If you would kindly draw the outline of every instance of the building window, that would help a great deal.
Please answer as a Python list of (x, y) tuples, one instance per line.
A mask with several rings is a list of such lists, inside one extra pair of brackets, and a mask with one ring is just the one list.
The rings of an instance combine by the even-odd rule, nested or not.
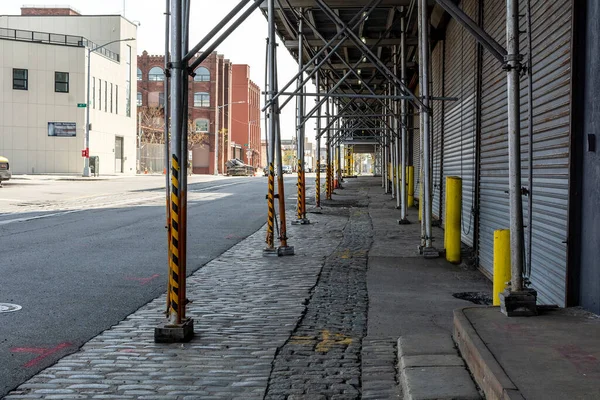
[(119, 102), (119, 96), (118, 85), (115, 85), (115, 113), (118, 114), (119, 112), (118, 108)]
[(198, 133), (207, 133), (209, 129), (209, 120), (205, 119), (199, 119), (195, 121), (195, 131)]
[(207, 68), (203, 67), (199, 67), (195, 70), (195, 74), (194, 81), (199, 82), (206, 82), (210, 81), (210, 72)]
[(163, 107), (165, 106), (164, 97), (164, 92), (159, 92), (159, 107)]
[(99, 86), (98, 90), (99, 100), (99, 105), (98, 109), (101, 110), (102, 110), (101, 105), (102, 107), (102, 81), (103, 80), (99, 79)]
[(149, 81), (164, 81), (164, 70), (159, 67), (154, 67), (150, 69), (149, 74)]
[(110, 88), (110, 112), (113, 113), (113, 83), (111, 83)]
[(143, 80), (142, 77), (143, 77), (142, 72), (140, 68), (137, 68), (137, 81), (141, 81)]
[(126, 63), (127, 67), (126, 84), (126, 116), (131, 118), (131, 94), (132, 90), (131, 85), (131, 79), (132, 71), (131, 67), (132, 61), (132, 51), (131, 46), (127, 45)]
[(13, 89), (16, 90), (28, 90), (28, 70), (26, 69), (13, 69)]
[(194, 107), (210, 107), (210, 97), (209, 93), (203, 92), (199, 92), (194, 94)]
[(93, 80), (92, 93), (92, 108), (95, 109), (96, 101), (96, 80), (94, 76)]
[(108, 110), (108, 85), (107, 81), (105, 81), (104, 94), (104, 98), (105, 102), (104, 103), (105, 106), (104, 111), (107, 112)]
[(142, 106), (142, 101), (143, 101), (142, 97), (142, 93), (141, 92), (137, 92), (137, 106), (140, 107)]
[(69, 73), (65, 72), (55, 72), (55, 92), (62, 93), (69, 93)]

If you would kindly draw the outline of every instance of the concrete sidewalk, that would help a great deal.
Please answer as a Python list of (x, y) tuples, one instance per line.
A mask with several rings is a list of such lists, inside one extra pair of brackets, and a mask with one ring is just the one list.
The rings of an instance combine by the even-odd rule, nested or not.
[[(154, 344), (153, 327), (164, 322), (165, 296), (158, 298), (8, 394), (7, 399), (287, 399), (477, 399), (481, 396), (452, 340), (454, 311), (473, 304), (455, 297), (460, 293), (491, 294), (491, 283), (477, 271), (447, 263), (442, 259), (426, 260), (418, 254), (420, 230), (414, 209), (409, 214), (410, 225), (398, 225), (395, 203), (380, 187), (380, 178), (362, 177), (346, 181), (344, 189), (337, 189), (333, 201), (324, 201), (322, 210), (310, 209), (311, 225), (288, 226), (289, 243), (297, 248), (295, 257), (264, 258), (261, 251), (264, 246), (264, 228), (200, 269), (188, 279), (188, 315), (195, 319), (196, 338), (186, 344)], [(517, 346), (507, 333), (489, 340), (496, 327), (530, 322), (535, 330), (536, 319), (507, 320), (493, 309), (468, 308), (465, 312), (474, 333), (482, 326), (481, 340), (493, 350), (501, 368), (514, 368), (512, 354), (537, 359), (536, 346)], [(590, 373), (583, 388), (595, 395), (597, 358), (588, 358), (587, 345), (597, 342), (596, 320), (580, 326), (587, 338), (571, 356), (572, 347), (564, 347), (563, 358)], [(535, 381), (527, 377), (527, 370), (554, 369), (552, 359), (538, 358), (551, 365), (531, 362), (514, 383), (527, 398), (596, 398), (600, 397), (551, 397), (557, 388), (524, 390)], [(549, 323), (545, 328), (563, 336), (568, 330)], [(482, 310), (492, 310), (496, 325), (488, 325)], [(442, 230), (434, 228), (435, 246), (442, 247)], [(480, 360), (484, 365), (491, 358), (468, 354), (467, 361)], [(563, 385), (566, 390), (576, 391), (575, 387)], [(294, 218), (290, 208), (288, 222)]]

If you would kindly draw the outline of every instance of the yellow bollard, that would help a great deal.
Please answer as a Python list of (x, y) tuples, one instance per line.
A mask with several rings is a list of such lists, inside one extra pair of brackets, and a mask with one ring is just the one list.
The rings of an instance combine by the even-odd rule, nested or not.
[(406, 167), (407, 171), (406, 173), (407, 177), (407, 206), (410, 207), (414, 207), (414, 167), (412, 166), (408, 166)]
[(462, 178), (450, 176), (446, 178), (446, 190), (445, 213), (444, 245), (446, 250), (446, 258), (449, 262), (458, 264), (461, 260), (461, 221), (462, 199)]
[(494, 231), (493, 267), (493, 305), (500, 305), (499, 294), (506, 289), (506, 283), (511, 281), (510, 247), (510, 230), (506, 229)]

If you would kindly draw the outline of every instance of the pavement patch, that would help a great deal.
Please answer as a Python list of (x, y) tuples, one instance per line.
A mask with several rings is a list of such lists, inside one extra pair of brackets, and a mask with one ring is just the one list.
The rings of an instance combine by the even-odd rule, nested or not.
[(372, 239), (372, 228), (370, 219), (367, 213), (352, 213), (344, 212), (348, 221), (343, 231), (342, 241), (335, 251), (326, 259), (304, 311), (288, 341), (277, 350), (270, 375), (265, 399), (296, 398), (333, 398), (356, 399), (361, 398), (361, 359), (362, 339), (366, 335), (368, 300), (366, 284), (367, 255)]

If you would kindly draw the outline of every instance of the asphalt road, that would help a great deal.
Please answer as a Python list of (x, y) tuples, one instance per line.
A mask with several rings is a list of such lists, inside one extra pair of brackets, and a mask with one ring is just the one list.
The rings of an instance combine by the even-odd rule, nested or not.
[[(22, 305), (21, 311), (0, 314), (0, 397), (58, 359), (75, 351), (91, 338), (115, 324), (166, 290), (167, 268), (164, 197), (157, 181), (156, 188), (125, 185), (119, 182), (102, 184), (113, 189), (109, 195), (91, 196), (69, 203), (69, 198), (58, 199), (52, 209), (27, 208), (23, 211), (0, 215), (0, 302)], [(195, 183), (190, 185), (188, 220), (188, 273), (193, 272), (257, 230), (266, 222), (266, 178), (256, 177)], [(295, 176), (286, 179), (286, 197), (294, 196)], [(288, 208), (295, 202), (288, 198)]]

